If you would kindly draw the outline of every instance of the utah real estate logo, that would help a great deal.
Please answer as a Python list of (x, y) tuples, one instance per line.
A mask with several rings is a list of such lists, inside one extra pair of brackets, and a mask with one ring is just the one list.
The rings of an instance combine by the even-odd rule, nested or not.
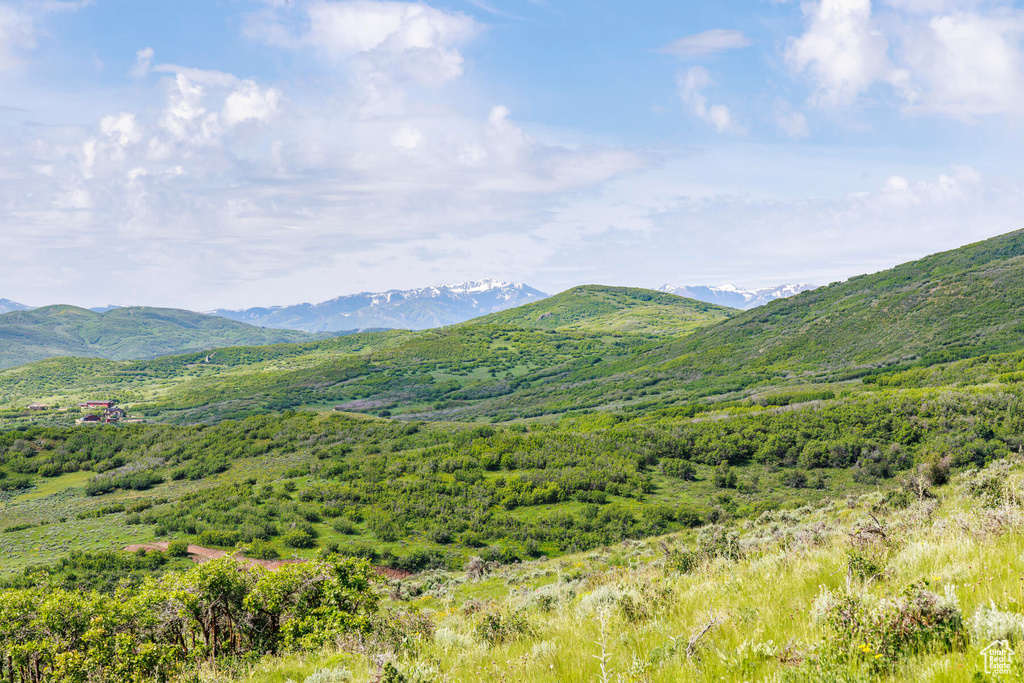
[(1007, 675), (1011, 673), (1014, 652), (1010, 647), (1009, 640), (996, 640), (991, 643), (985, 648), (981, 652), (985, 662), (985, 673), (992, 675)]

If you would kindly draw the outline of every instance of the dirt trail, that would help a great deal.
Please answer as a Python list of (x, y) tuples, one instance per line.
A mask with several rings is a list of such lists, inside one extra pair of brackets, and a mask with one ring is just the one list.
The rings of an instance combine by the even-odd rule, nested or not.
[[(224, 551), (192, 544), (188, 545), (188, 555), (193, 562), (199, 563), (230, 556)], [(240, 553), (236, 553), (233, 558), (250, 568), (258, 566), (268, 569), (277, 569), (289, 564), (302, 562), (305, 560), (262, 560), (246, 557)], [(124, 548), (124, 552), (136, 552), (141, 549), (148, 551), (167, 551), (169, 542), (163, 541), (159, 542), (129, 545)], [(411, 572), (387, 567), (373, 566), (375, 573), (390, 579), (403, 579), (412, 576)]]

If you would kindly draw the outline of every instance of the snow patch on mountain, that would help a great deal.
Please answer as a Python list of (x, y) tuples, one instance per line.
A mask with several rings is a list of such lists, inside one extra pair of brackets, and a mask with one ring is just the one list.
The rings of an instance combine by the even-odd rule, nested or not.
[(0, 314), (2, 314), (17, 311), (30, 310), (30, 307), (7, 299), (0, 299)]
[(804, 291), (813, 290), (817, 286), (807, 283), (781, 285), (755, 289), (747, 289), (728, 284), (717, 286), (691, 285), (683, 286), (663, 285), (657, 290), (710, 303), (732, 307), (746, 310), (760, 306), (776, 299), (790, 297)]
[(521, 283), (484, 279), (465, 283), (437, 284), (421, 288), (380, 292), (364, 292), (336, 297), (325, 302), (239, 310), (217, 309), (211, 314), (259, 326), (317, 332), (378, 328), (424, 329), (459, 323), (477, 317), (546, 298), (547, 294)]

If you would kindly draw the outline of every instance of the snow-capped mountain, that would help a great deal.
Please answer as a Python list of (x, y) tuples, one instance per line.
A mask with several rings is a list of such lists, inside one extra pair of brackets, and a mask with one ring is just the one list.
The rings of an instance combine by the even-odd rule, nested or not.
[(392, 290), (376, 293), (366, 292), (338, 297), (321, 303), (237, 310), (217, 309), (210, 314), (264, 327), (322, 332), (377, 328), (424, 329), (459, 323), (473, 318), (546, 298), (546, 294), (523, 284), (485, 279), (466, 283), (439, 285), (407, 290)]
[(754, 289), (744, 289), (728, 284), (717, 287), (692, 285), (683, 286), (664, 285), (658, 290), (701, 301), (747, 310), (763, 305), (773, 300), (793, 296), (801, 292), (814, 289), (815, 285), (804, 283)]
[(0, 299), (0, 314), (2, 314), (17, 311), (28, 310), (31, 308), (25, 305), (6, 299)]

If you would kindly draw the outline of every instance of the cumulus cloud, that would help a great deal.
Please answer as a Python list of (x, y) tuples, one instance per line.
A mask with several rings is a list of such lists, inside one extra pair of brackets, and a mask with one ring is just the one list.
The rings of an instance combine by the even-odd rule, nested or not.
[(786, 60), (795, 71), (809, 74), (816, 87), (814, 102), (819, 105), (830, 106), (849, 104), (878, 80), (884, 80), (892, 73), (888, 57), (888, 41), (872, 22), (872, 6), (870, 0), (822, 0), (804, 6), (804, 13), (808, 23), (807, 31), (799, 37), (790, 39), (785, 52)]
[[(544, 257), (566, 242), (556, 234), (517, 235), (524, 225), (544, 225), (548, 212), (570, 196), (650, 165), (651, 158), (625, 149), (564, 144), (529, 133), (506, 106), (496, 105), (481, 117), (434, 104), (430, 91), (415, 90), (389, 106), (384, 116), (367, 116), (361, 99), (365, 93), (347, 83), (307, 90), (293, 84), (279, 87), (227, 73), (161, 63), (146, 70), (160, 77), (141, 81), (146, 105), (120, 106), (81, 127), (0, 129), (0, 226), (0, 249), (17, 244), (27, 263), (47, 262), (62, 278), (44, 283), (27, 269), (8, 271), (14, 281), (46, 291), (75, 291), (97, 272), (141, 302), (204, 308), (333, 296), (350, 289), (421, 284), (450, 277), (470, 259), (481, 269), (465, 276), (494, 275)], [(40, 238), (53, 223), (71, 233), (59, 243)], [(163, 283), (170, 276), (183, 284), (171, 293)], [(455, 241), (465, 255), (457, 258), (449, 247)], [(394, 273), (395, 258), (404, 264), (400, 274)]]
[(251, 80), (244, 80), (226, 97), (222, 111), (222, 120), (229, 126), (234, 126), (244, 122), (251, 121), (259, 123), (267, 123), (276, 113), (282, 97), (281, 92), (273, 88), (262, 88), (255, 82)]
[(711, 56), (719, 54), (729, 50), (749, 47), (753, 42), (740, 30), (712, 29), (703, 32), (682, 37), (660, 48), (659, 52), (681, 58), (690, 58)]
[[(336, 65), (359, 65), (378, 74), (398, 75), (412, 78), (425, 85), (438, 85), (458, 78), (464, 71), (464, 58), (460, 49), (478, 35), (482, 27), (466, 14), (441, 10), (419, 3), (368, 0), (316, 1), (297, 4), (296, 9), (274, 6), (250, 16), (246, 28), (247, 36), (268, 44), (291, 49), (313, 49)], [(295, 12), (300, 13), (303, 20), (301, 29), (295, 26)]]
[(677, 90), (679, 97), (692, 114), (714, 128), (718, 133), (731, 132), (742, 132), (743, 128), (734, 119), (728, 107), (720, 104), (708, 105), (708, 99), (704, 91), (714, 83), (709, 71), (703, 67), (697, 66), (677, 74)]
[(912, 26), (906, 30), (899, 53), (914, 79), (907, 96), (908, 106), (917, 111), (940, 113), (960, 118), (1004, 112), (1019, 112), (1024, 110), (1024, 52), (1021, 48), (1021, 39), (1024, 34), (1024, 13), (1017, 11), (1005, 11), (989, 16), (966, 12), (931, 16), (924, 25)]
[(829, 107), (852, 105), (876, 84), (888, 85), (893, 96), (908, 112), (944, 115), (962, 119), (991, 114), (1020, 113), (1024, 108), (1024, 10), (990, 0), (888, 0), (874, 8), (870, 0), (820, 0), (804, 4), (805, 32), (789, 40), (784, 55), (793, 72), (808, 76), (815, 88), (811, 104)]

